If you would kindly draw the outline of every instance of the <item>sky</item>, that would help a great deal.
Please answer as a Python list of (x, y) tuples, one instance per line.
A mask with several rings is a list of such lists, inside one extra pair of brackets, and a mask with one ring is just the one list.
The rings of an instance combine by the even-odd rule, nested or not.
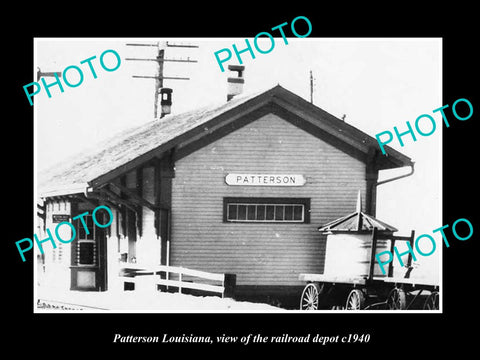
[[(431, 112), (442, 106), (442, 42), (440, 38), (308, 38), (288, 38), (287, 46), (281, 38), (275, 38), (275, 46), (269, 54), (261, 54), (254, 50), (256, 58), (252, 59), (248, 52), (242, 54), (242, 61), (246, 67), (244, 92), (248, 93), (266, 89), (278, 84), (310, 101), (310, 70), (314, 78), (313, 104), (339, 118), (345, 117), (345, 121), (372, 136), (386, 130), (393, 132), (394, 125), (405, 132), (407, 120), (413, 125), (417, 117), (425, 113), (433, 116), (437, 124), (436, 131), (429, 137), (417, 136), (416, 143), (405, 135), (403, 148), (396, 140), (389, 145), (411, 158), (415, 163), (415, 175), (377, 187), (377, 218), (399, 228), (399, 235), (408, 235), (413, 228), (417, 234), (432, 234), (432, 230), (442, 226), (442, 159), (441, 155), (443, 123), (440, 114)], [(198, 63), (164, 63), (164, 76), (190, 77), (190, 80), (164, 80), (164, 87), (173, 88), (173, 100), (172, 113), (179, 113), (202, 106), (226, 101), (227, 77), (236, 73), (221, 72), (213, 52), (236, 45), (241, 50), (245, 45), (245, 38), (113, 38), (61, 39), (36, 38), (33, 79), (39, 66), (42, 72), (61, 71), (68, 66), (75, 65), (83, 69), (84, 79), (79, 87), (72, 88), (65, 86), (63, 94), (56, 86), (51, 88), (52, 97), (48, 98), (44, 90), (34, 97), (37, 173), (102, 142), (119, 132), (153, 120), (154, 79), (133, 79), (133, 75), (155, 75), (154, 61), (129, 61), (124, 58), (155, 58), (157, 47), (126, 46), (126, 43), (154, 43), (161, 42), (195, 44), (198, 48), (166, 47), (165, 58), (190, 58)], [(432, 256), (420, 258), (418, 271), (430, 275), (436, 272), (442, 247), (438, 232), (434, 237), (437, 241), (437, 250)], [(99, 64), (100, 54), (109, 49), (115, 50), (121, 57), (122, 61), (118, 70), (105, 72)], [(380, 172), (380, 180), (409, 172), (408, 168)], [(96, 59), (92, 61), (98, 77), (94, 80), (87, 65), (79, 62), (95, 55)], [(266, 50), (270, 45), (268, 38), (258, 46)], [(238, 63), (234, 56), (224, 66)], [(427, 253), (430, 245), (426, 243), (421, 247)], [(53, 82), (54, 78), (44, 78), (47, 83)], [(71, 83), (77, 82), (71, 73)], [(106, 56), (105, 61), (114, 59)]]

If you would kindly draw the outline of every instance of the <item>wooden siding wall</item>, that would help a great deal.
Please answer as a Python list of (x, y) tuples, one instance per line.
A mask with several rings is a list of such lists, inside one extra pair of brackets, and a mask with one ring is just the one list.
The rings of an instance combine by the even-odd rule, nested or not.
[[(298, 280), (298, 273), (322, 273), (325, 253), (325, 238), (316, 230), (320, 225), (354, 211), (358, 189), (362, 191), (363, 200), (366, 192), (365, 164), (357, 160), (273, 114), (269, 114), (177, 161), (172, 187), (172, 238), (169, 264), (220, 273), (236, 273), (238, 285), (302, 285)], [(223, 197), (246, 197), (311, 197), (311, 224), (223, 223)], [(229, 186), (224, 182), (227, 173), (302, 174), (307, 178), (304, 187), (273, 187)]]

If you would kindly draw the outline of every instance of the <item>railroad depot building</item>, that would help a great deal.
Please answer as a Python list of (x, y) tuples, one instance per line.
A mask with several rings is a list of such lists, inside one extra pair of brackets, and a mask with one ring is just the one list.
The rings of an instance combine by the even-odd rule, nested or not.
[[(70, 290), (103, 291), (124, 285), (119, 279), (119, 271), (130, 264), (147, 266), (162, 265), (179, 266), (203, 271), (236, 274), (236, 294), (246, 294), (300, 291), (305, 284), (298, 279), (300, 273), (323, 273), (325, 260), (326, 236), (318, 231), (318, 227), (353, 211), (360, 190), (365, 213), (375, 216), (377, 180), (380, 170), (413, 165), (411, 159), (387, 146), (388, 156), (382, 155), (374, 138), (319, 108), (281, 86), (276, 86), (255, 95), (237, 95), (222, 104), (175, 115), (171, 114), (120, 134), (97, 150), (82, 154), (70, 162), (39, 175), (38, 195), (43, 201), (41, 208), (42, 228), (53, 228), (61, 221), (72, 221), (77, 228), (77, 238), (69, 244), (57, 243), (56, 249), (46, 245), (40, 278), (43, 284)], [(71, 220), (76, 216), (87, 211), (91, 212), (98, 205), (107, 205), (114, 215), (112, 224), (104, 229), (94, 226), (90, 215), (85, 218), (91, 234), (86, 234), (79, 220)]]

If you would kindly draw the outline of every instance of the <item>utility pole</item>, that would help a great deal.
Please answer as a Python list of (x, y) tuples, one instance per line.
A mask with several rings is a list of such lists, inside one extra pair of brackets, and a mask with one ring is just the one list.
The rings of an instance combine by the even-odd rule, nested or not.
[(174, 77), (164, 76), (164, 62), (172, 62), (195, 63), (199, 61), (195, 60), (191, 60), (190, 58), (184, 59), (171, 59), (165, 58), (165, 51), (167, 47), (192, 48), (198, 48), (198, 45), (180, 44), (172, 44), (168, 42), (158, 42), (153, 44), (137, 43), (127, 43), (126, 46), (134, 46), (157, 47), (157, 55), (155, 59), (149, 58), (127, 58), (124, 60), (135, 61), (151, 61), (156, 62), (156, 68), (155, 75), (152, 76), (148, 75), (133, 75), (132, 78), (147, 78), (155, 80), (154, 109), (154, 118), (157, 118), (158, 112), (158, 99), (160, 91), (164, 87), (163, 81), (164, 79), (175, 80), (190, 80), (186, 77)]

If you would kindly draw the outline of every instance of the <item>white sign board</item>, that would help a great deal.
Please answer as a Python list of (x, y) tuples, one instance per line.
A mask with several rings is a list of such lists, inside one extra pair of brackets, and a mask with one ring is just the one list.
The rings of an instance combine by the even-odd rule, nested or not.
[(306, 182), (306, 178), (302, 175), (280, 174), (244, 174), (232, 173), (226, 175), (225, 180), (228, 185), (235, 186), (303, 186)]

